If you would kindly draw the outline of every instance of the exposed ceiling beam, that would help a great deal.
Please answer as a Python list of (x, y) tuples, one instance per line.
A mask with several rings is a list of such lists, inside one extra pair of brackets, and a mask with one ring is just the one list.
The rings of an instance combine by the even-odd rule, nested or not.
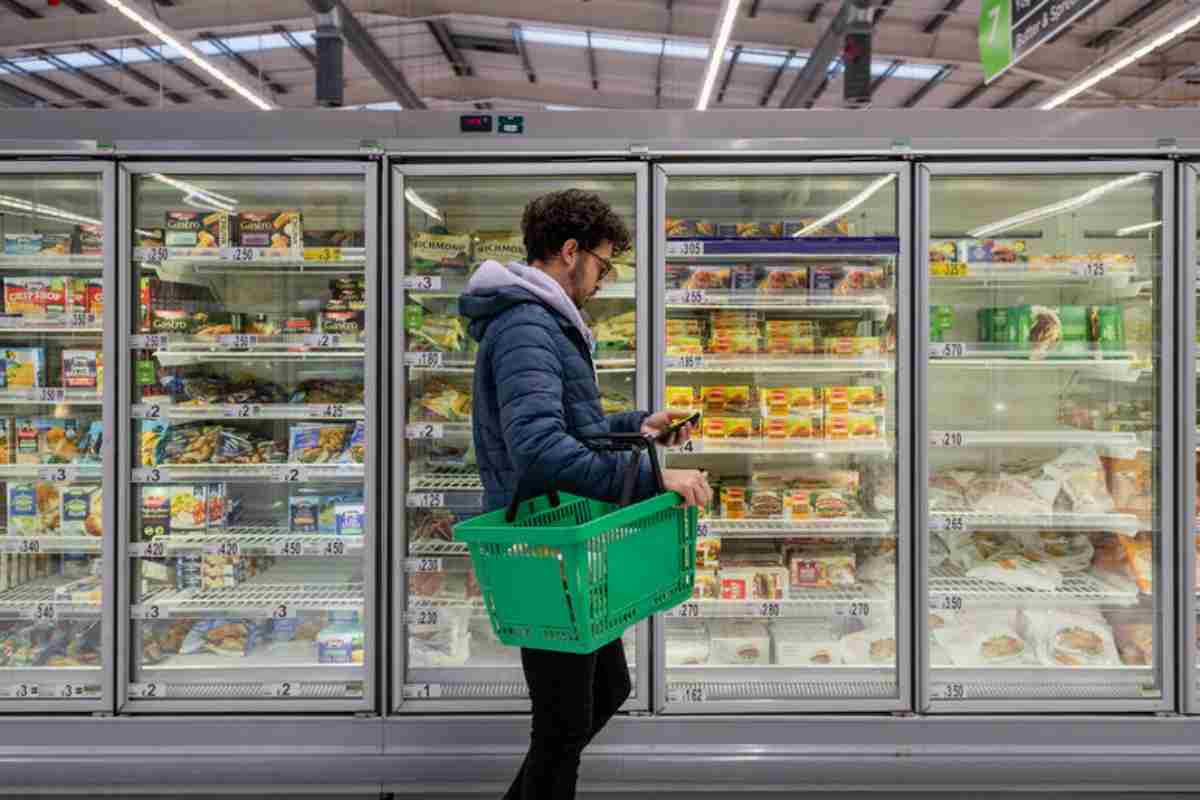
[(812, 24), (816, 22), (823, 10), (825, 3), (823, 2), (817, 2), (810, 9), (806, 17), (806, 22)]
[(0, 6), (21, 17), (28, 20), (44, 18), (42, 14), (15, 0), (0, 0)]
[(789, 50), (784, 60), (773, 74), (760, 99), (759, 105), (765, 107), (777, 88), (779, 83), (796, 54), (796, 50)]
[(935, 16), (930, 19), (922, 28), (922, 32), (927, 35), (937, 33), (950, 16), (954, 14), (961, 6), (964, 0), (948, 0), (941, 11)]
[(716, 102), (719, 103), (723, 101), (727, 89), (729, 85), (735, 68), (742, 51), (742, 45), (734, 45), (729, 64), (727, 68), (721, 85), (718, 91)]
[(425, 23), (428, 30), (435, 39), (439, 47), (455, 75), (460, 77), (474, 75), (474, 70), (460, 50), (451, 35), (445, 20), (430, 20)]
[(79, 14), (95, 14), (96, 10), (80, 0), (62, 0), (63, 4)]
[(997, 109), (1007, 108), (1013, 106), (1030, 93), (1042, 85), (1042, 82), (1038, 80), (1029, 80), (1008, 95), (992, 105), (992, 108)]
[(587, 31), (587, 44), (586, 53), (590, 77), (593, 90), (599, 90), (599, 86), (595, 52), (592, 42), (592, 36), (591, 31)]
[(166, 90), (161, 83), (148, 77), (133, 67), (116, 59), (103, 50), (92, 45), (85, 45), (84, 50), (102, 62), (105, 66), (119, 71), (132, 81), (151, 91), (158, 93), (173, 103), (180, 104), (188, 102), (187, 98), (180, 93), (170, 90)]
[(230, 48), (219, 35), (212, 33), (202, 33), (198, 38), (207, 41), (217, 48), (220, 54), (237, 64), (247, 76), (263, 85), (267, 86), (272, 92), (279, 94), (286, 94), (288, 90), (285, 86), (272, 80), (269, 75), (251, 62), (246, 57)]
[(944, 65), (939, 72), (927, 81), (920, 87), (902, 103), (902, 108), (912, 108), (916, 106), (935, 88), (948, 78), (957, 69), (952, 65)]
[(0, 106), (9, 107), (21, 107), (26, 108), (51, 105), (44, 98), (6, 82), (0, 80)]
[(759, 9), (761, 0), (753, 0), (748, 10), (747, 15), (750, 19), (756, 17)]
[(1117, 38), (1143, 22), (1160, 9), (1172, 2), (1172, 0), (1149, 0), (1132, 11), (1108, 29), (1088, 40), (1084, 45), (1089, 48), (1105, 48)]
[(32, 82), (86, 108), (99, 109), (108, 108), (105, 104), (98, 101), (92, 100), (70, 88), (54, 81), (38, 73), (31, 72), (16, 64), (6, 59), (0, 59), (0, 69), (6, 70), (11, 74)]
[(872, 83), (871, 91), (873, 96), (885, 82), (894, 76), (896, 72), (905, 62), (901, 60), (893, 60), (882, 74), (877, 77)]
[(292, 32), (282, 25), (274, 25), (273, 30), (284, 38), (291, 47), (305, 58), (314, 68), (318, 65), (317, 57), (296, 38)]
[(660, 45), (660, 52), (657, 60), (655, 80), (655, 108), (659, 110), (662, 106), (661, 102), (662, 98), (662, 81), (665, 56), (666, 39), (662, 38)]
[(63, 61), (60, 57), (46, 50), (39, 49), (32, 52), (62, 70), (69, 73), (77, 79), (103, 92), (111, 97), (124, 99), (127, 103), (135, 107), (146, 107), (150, 104), (140, 97), (126, 93), (116, 86), (90, 73)]
[(846, 33), (864, 27), (869, 31), (871, 26), (871, 12), (868, 0), (844, 0), (840, 9), (825, 31), (781, 103), (783, 108), (809, 107), (828, 82), (828, 73), (836, 58), (842, 51)]
[(530, 83), (537, 83), (537, 77), (532, 65), (525, 42), (523, 29), (519, 24), (513, 23), (511, 27), (514, 45), (518, 50), (522, 63), (523, 68)]
[(382, 51), (377, 42), (362, 25), (351, 10), (339, 0), (308, 0), (309, 5), (325, 23), (334, 25), (339, 29), (346, 44), (351, 50), (360, 64), (383, 86), (389, 91), (397, 102), (405, 109), (416, 110), (424, 109), (425, 105), (418, 94), (413, 91), (402, 71), (398, 68), (392, 58)]
[(132, 43), (136, 46), (153, 61), (164, 66), (195, 88), (201, 89), (214, 99), (223, 100), (228, 99), (229, 95), (224, 91), (212, 86), (206, 81), (178, 63), (164, 57), (157, 48), (147, 45), (145, 41), (140, 39), (131, 39)]
[(988, 84), (981, 82), (953, 103), (950, 107), (952, 109), (961, 109), (967, 107), (988, 90)]

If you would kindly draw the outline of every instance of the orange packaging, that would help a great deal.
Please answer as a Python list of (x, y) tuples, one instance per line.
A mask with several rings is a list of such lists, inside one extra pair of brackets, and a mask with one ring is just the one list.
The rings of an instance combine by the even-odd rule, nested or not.
[(706, 386), (700, 388), (700, 398), (703, 409), (707, 412), (723, 412), (726, 408), (726, 387), (717, 385), (719, 386)]
[(1154, 563), (1153, 540), (1147, 532), (1138, 533), (1137, 538), (1123, 537), (1118, 537), (1123, 551), (1127, 569), (1142, 594), (1149, 594), (1153, 591), (1154, 577)]
[(792, 520), (804, 520), (812, 517), (812, 491), (807, 489), (795, 489), (786, 493), (784, 499), (784, 518)]
[(846, 413), (835, 413), (831, 414), (826, 414), (824, 421), (825, 425), (825, 437), (831, 440), (848, 440), (850, 437), (850, 414)]
[(666, 389), (666, 405), (668, 409), (673, 410), (690, 411), (695, 409), (697, 405), (696, 398), (696, 393), (694, 387), (688, 386), (668, 386)]
[(820, 435), (820, 417), (816, 414), (810, 413), (783, 417), (772, 417), (764, 418), (762, 426), (762, 439), (767, 440), (775, 440), (808, 439)]
[(720, 493), (722, 516), (727, 519), (745, 519), (747, 512), (746, 491), (744, 487), (738, 486), (723, 486)]
[(874, 439), (880, 437), (883, 426), (882, 416), (871, 413), (862, 413), (852, 412), (846, 415), (850, 439)]
[(847, 387), (848, 404), (851, 409), (858, 411), (870, 411), (880, 408), (883, 404), (883, 394), (880, 386), (867, 385), (865, 386), (853, 386)]
[(847, 413), (850, 409), (850, 387), (846, 386), (828, 386), (823, 389), (822, 396), (825, 413)]
[(761, 416), (788, 416), (795, 413), (809, 412), (817, 409), (818, 390), (814, 387), (775, 387), (760, 389)]

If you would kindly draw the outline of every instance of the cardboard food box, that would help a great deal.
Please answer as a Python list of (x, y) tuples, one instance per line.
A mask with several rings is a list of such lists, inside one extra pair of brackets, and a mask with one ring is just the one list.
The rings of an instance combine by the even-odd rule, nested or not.
[(42, 236), (42, 242), (39, 254), (45, 256), (66, 256), (71, 254), (71, 235), (64, 233), (44, 233)]
[(25, 256), (36, 255), (41, 251), (42, 243), (42, 234), (26, 233), (15, 233), (11, 234), (4, 234), (3, 241), (3, 249), (4, 255), (13, 256)]
[(7, 496), (7, 515), (8, 531), (10, 535), (36, 535), (42, 532), (41, 518), (38, 507), (36, 489), (34, 483), (25, 483), (9, 482)]
[(3, 366), (0, 370), (0, 388), (32, 388), (44, 385), (45, 371), (45, 348), (31, 347), (33, 348), (8, 348), (0, 351)]
[[(99, 496), (101, 491), (100, 485), (89, 485), (79, 484), (64, 488), (60, 494), (60, 534), (66, 536), (100, 535), (99, 515), (92, 515), (93, 504), (100, 506)], [(90, 524), (89, 517), (93, 517)]]
[(66, 313), (68, 303), (69, 279), (59, 276), (29, 276), (25, 277), (4, 277), (4, 313), (32, 316), (41, 316)]
[(170, 502), (170, 488), (165, 486), (148, 486), (142, 486), (141, 505), (141, 539), (144, 541), (167, 535), (170, 530), (171, 507)]
[[(103, 226), (91, 224), (80, 224), (76, 226), (71, 238), (71, 252), (79, 255), (92, 256), (99, 256), (103, 254)], [(161, 244), (161, 230), (158, 243)], [(139, 246), (147, 246), (139, 243)]]
[(230, 213), (221, 211), (206, 212), (189, 210), (166, 211), (165, 224), (165, 243), (167, 247), (174, 247), (200, 249), (217, 249), (231, 246), (232, 240), (233, 217)]
[(100, 386), (99, 375), (100, 368), (101, 352), (97, 350), (75, 350), (62, 350), (62, 386), (69, 388), (78, 388), (95, 389)]

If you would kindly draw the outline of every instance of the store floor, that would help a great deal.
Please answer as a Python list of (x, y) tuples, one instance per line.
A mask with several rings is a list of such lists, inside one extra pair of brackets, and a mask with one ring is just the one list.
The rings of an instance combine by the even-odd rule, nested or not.
[[(98, 797), (132, 797), (138, 800), (172, 800), (183, 797), (193, 800), (294, 800), (299, 797), (308, 800), (400, 800), (414, 795), (361, 793), (332, 794), (242, 795), (216, 794), (190, 794), (182, 787), (174, 792), (161, 794), (120, 792), (111, 793), (98, 786), (95, 793), (70, 795), (33, 793), (22, 795), (9, 795), (0, 790), (0, 797), (54, 797), (58, 800), (87, 800)], [(1180, 793), (1074, 792), (983, 792), (919, 793), (921, 800), (1115, 800), (1200, 800), (1200, 788), (1195, 792)], [(765, 798), (798, 797), (807, 800), (914, 800), (918, 793), (901, 791), (860, 793), (806, 791), (794, 793), (785, 786), (776, 791), (741, 794), (720, 793), (721, 800), (759, 800)], [(578, 794), (579, 800), (628, 800), (648, 797), (654, 790), (615, 792), (591, 792), (581, 789)], [(471, 794), (444, 794), (424, 795), (439, 800), (480, 800), (484, 798), (498, 798), (501, 793), (489, 791)]]

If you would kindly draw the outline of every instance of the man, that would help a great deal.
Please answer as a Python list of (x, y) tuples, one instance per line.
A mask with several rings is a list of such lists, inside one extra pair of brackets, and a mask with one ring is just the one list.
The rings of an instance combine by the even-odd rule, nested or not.
[[(621, 219), (597, 195), (570, 189), (540, 197), (527, 206), (521, 221), (528, 264), (484, 262), (471, 278), (458, 306), (469, 321), (469, 334), (479, 342), (473, 390), (474, 445), (483, 483), (485, 511), (507, 506), (521, 477), (540, 490), (553, 486), (572, 494), (616, 502), (631, 453), (593, 452), (575, 437), (608, 432), (637, 432), (670, 444), (687, 440), (689, 425), (672, 436), (667, 427), (681, 414), (634, 412), (604, 415), (592, 356), (594, 341), (580, 311), (613, 270), (612, 257), (630, 248), (630, 233)], [(629, 696), (631, 689), (622, 641), (618, 639), (592, 654), (580, 655), (522, 648), (521, 657), (533, 708), (531, 747), (506, 799), (511, 800), (572, 800), (582, 751)], [(663, 470), (665, 489), (679, 492), (687, 505), (706, 505), (712, 493), (702, 473), (692, 470)], [(643, 457), (634, 500), (652, 497), (656, 490), (648, 458)]]

